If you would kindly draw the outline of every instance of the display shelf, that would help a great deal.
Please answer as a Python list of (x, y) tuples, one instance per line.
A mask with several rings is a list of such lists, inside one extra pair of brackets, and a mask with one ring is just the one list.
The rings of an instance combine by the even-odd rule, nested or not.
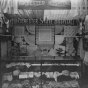
[[(39, 56), (41, 57), (33, 56), (7, 56), (9, 57), (5, 56), (7, 57), (1, 57), (1, 61), (16, 61), (14, 60), (19, 61), (53, 61), (51, 60), (59, 61), (57, 60), (62, 61), (60, 60), (64, 61), (68, 61), (66, 60), (71, 61), (78, 61), (83, 60), (78, 56), (79, 57), (75, 56), (71, 57), (73, 56), (62, 56), (64, 57), (60, 56)], [(38, 58), (40, 59), (37, 59)]]
[[(16, 87), (16, 84), (21, 84), (21, 86), (23, 82), (26, 81), (29, 83), (25, 85), (29, 86), (27, 85), (29, 84), (31, 88), (35, 87), (36, 88), (37, 88), (38, 85), (38, 88), (45, 88), (51, 85), (52, 86), (52, 87), (49, 88), (55, 87), (55, 88), (57, 87), (53, 86), (54, 85), (55, 85), (60, 88), (65, 85), (66, 87), (66, 83), (70, 84), (69, 88), (80, 88), (79, 85), (75, 85), (73, 84), (78, 84), (78, 81), (81, 77), (82, 76), (81, 71), (82, 69), (81, 68), (82, 60), (75, 60), (77, 61), (72, 60), (28, 60), (24, 62), (25, 61), (19, 61), (21, 60), (17, 61), (11, 60), (11, 63), (10, 61), (4, 62), (2, 61), (3, 66), (2, 67), (2, 78), (4, 74), (4, 80), (8, 80), (7, 82), (3, 81), (2, 84), (7, 83), (11, 82), (10, 83), (10, 84), (8, 85), (12, 85), (11, 83), (13, 83)], [(62, 63), (67, 64), (77, 64), (78, 61), (79, 67), (78, 65), (78, 69), (77, 66), (68, 66), (64, 65), (66, 66), (61, 65)], [(7, 77), (8, 79), (6, 79), (5, 78), (6, 76), (5, 75), (9, 76)], [(13, 79), (9, 79), (10, 76)], [(78, 77), (77, 79), (73, 77)], [(27, 65), (27, 67), (24, 66)], [(48, 76), (52, 75), (51, 76), (51, 77)], [(61, 79), (64, 78), (63, 80)], [(28, 88), (30, 87), (25, 87)], [(56, 74), (57, 72), (57, 76)], [(54, 84), (52, 85), (50, 84)], [(12, 86), (11, 88), (13, 88)], [(22, 86), (21, 88), (23, 88)], [(64, 86), (63, 88), (65, 88)]]

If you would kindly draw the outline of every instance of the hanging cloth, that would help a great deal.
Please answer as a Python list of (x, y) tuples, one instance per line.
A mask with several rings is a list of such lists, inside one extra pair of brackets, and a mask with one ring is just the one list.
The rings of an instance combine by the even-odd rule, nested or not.
[(88, 64), (88, 51), (85, 51), (84, 61), (87, 66)]
[(83, 39), (81, 38), (79, 42), (79, 46), (78, 44), (79, 48), (78, 46), (79, 50), (78, 48), (78, 53), (82, 60), (83, 58), (84, 60), (84, 54), (85, 52), (83, 48)]
[(17, 2), (18, 4), (17, 0), (1, 0), (1, 8), (3, 12), (3, 13), (16, 14), (18, 13), (18, 6)]

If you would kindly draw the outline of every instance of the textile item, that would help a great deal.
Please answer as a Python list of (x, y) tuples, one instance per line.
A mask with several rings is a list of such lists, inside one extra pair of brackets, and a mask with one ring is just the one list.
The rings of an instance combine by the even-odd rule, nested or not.
[(26, 26), (27, 31), (32, 34), (35, 34), (35, 26), (29, 25), (31, 26)]
[(29, 77), (31, 78), (35, 77), (34, 76), (33, 72), (29, 72)]
[(69, 37), (67, 38), (66, 39), (66, 56), (75, 56), (75, 48), (73, 46), (73, 37)]
[(79, 88), (79, 83), (77, 81), (73, 80), (74, 81), (70, 81), (58, 82), (57, 83), (53, 81), (48, 82), (47, 80), (48, 83), (43, 85), (43, 88)]
[(79, 79), (79, 74), (76, 72), (71, 72), (70, 75), (73, 79), (74, 78)]
[(75, 48), (76, 54), (77, 56), (78, 44), (78, 38), (74, 38), (73, 41), (73, 47)]
[(54, 49), (57, 51), (55, 51), (58, 57), (59, 56), (65, 56), (65, 46), (61, 45), (58, 44), (57, 46), (55, 43)]
[(86, 51), (85, 50), (84, 62), (87, 63), (88, 63), (88, 52)]
[(13, 78), (12, 73), (7, 73), (3, 75), (3, 81), (7, 81), (5, 80), (9, 81), (12, 81)]
[(41, 76), (41, 72), (34, 72), (34, 76), (39, 77)]
[(25, 41), (30, 45), (35, 45), (35, 35), (30, 35), (27, 33), (25, 33), (24, 36)]
[(54, 44), (54, 26), (36, 26), (36, 44), (40, 45), (44, 45), (49, 44), (50, 45)]
[(55, 35), (57, 35), (61, 34), (62, 36), (62, 33), (61, 33), (63, 30), (63, 26), (60, 26), (56, 25), (55, 28)]
[(13, 75), (16, 76), (18, 76), (20, 72), (19, 70), (15, 70), (14, 72), (13, 70)]
[(4, 13), (15, 14), (19, 13), (18, 12), (18, 7), (17, 0), (1, 0), (1, 4), (2, 10)]
[(62, 70), (62, 75), (68, 76), (69, 75), (69, 71), (68, 70), (64, 70), (63, 72)]
[(59, 56), (55, 53), (57, 53), (56, 49), (51, 48), (49, 52), (49, 55), (52, 56)]
[(28, 72), (21, 72), (19, 75), (19, 79), (24, 79), (28, 78)]
[(64, 40), (65, 37), (62, 35), (55, 35), (55, 44), (61, 44)]
[(25, 88), (30, 88), (30, 81), (29, 80), (25, 80), (23, 81), (22, 82), (22, 87)]
[(72, 37), (76, 35), (76, 32), (74, 27), (70, 26), (64, 26), (64, 36), (68, 37)]
[(82, 59), (86, 58), (84, 57), (85, 53), (85, 52), (83, 48), (83, 41), (84, 40), (80, 39), (79, 43), (78, 47), (79, 45), (78, 50), (78, 54)]
[(14, 29), (14, 36), (23, 36), (25, 31), (25, 27), (23, 26), (15, 26)]
[(8, 88), (9, 87), (9, 83), (3, 83), (2, 86), (2, 88)]
[(16, 43), (22, 43), (22, 37), (16, 37), (15, 40)]
[[(62, 20), (66, 19), (67, 20), (74, 18), (74, 17), (78, 16), (78, 13), (76, 9), (73, 9), (69, 10), (45, 10), (44, 13), (44, 21), (47, 17), (48, 20)], [(73, 4), (72, 2), (71, 4)], [(71, 0), (71, 1), (72, 1), (73, 0)], [(76, 1), (77, 1), (78, 0), (76, 0)]]

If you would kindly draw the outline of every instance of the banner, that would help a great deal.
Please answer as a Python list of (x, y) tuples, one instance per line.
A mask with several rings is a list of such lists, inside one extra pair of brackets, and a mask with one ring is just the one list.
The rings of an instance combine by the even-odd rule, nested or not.
[(18, 3), (18, 9), (26, 9), (39, 10), (47, 10), (50, 9), (48, 10), (53, 9), (71, 9), (71, 0), (23, 0), (25, 1), (19, 0)]
[(73, 25), (71, 26), (75, 25), (75, 26), (79, 25), (79, 21), (75, 19), (73, 20), (43, 20), (42, 18), (40, 19), (13, 19), (9, 20), (11, 26), (12, 25), (30, 25), (28, 24), (35, 25)]

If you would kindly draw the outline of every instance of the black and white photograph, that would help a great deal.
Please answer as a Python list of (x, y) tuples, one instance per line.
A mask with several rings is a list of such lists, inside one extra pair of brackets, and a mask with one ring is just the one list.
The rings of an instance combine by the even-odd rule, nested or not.
[(0, 88), (88, 88), (88, 0), (0, 0)]

